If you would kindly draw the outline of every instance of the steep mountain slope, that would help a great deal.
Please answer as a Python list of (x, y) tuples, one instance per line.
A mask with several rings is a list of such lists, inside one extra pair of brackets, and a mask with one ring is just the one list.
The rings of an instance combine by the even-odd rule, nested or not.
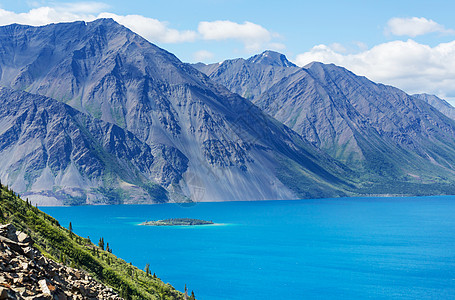
[(83, 112), (104, 121), (113, 123), (131, 132), (154, 151), (153, 176), (155, 181), (167, 189), (173, 199), (182, 200), (183, 194), (195, 201), (286, 199), (343, 195), (351, 175), (349, 170), (326, 155), (288, 128), (265, 114), (249, 102), (212, 81), (192, 67), (179, 61), (175, 56), (159, 48), (110, 19), (102, 19), (89, 23), (79, 22), (38, 27), (15, 25), (0, 27), (0, 84), (16, 89), (47, 96), (66, 103)]
[[(176, 290), (169, 284), (165, 284), (157, 277), (145, 272), (117, 257), (112, 253), (94, 245), (89, 238), (84, 238), (61, 226), (58, 221), (20, 198), (10, 189), (0, 183), (0, 224), (11, 224), (7, 226), (0, 226), (0, 254), (3, 260), (0, 272), (2, 279), (0, 290), (4, 299), (114, 299), (98, 295), (93, 278), (102, 283), (115, 289), (123, 299), (193, 299)], [(44, 295), (40, 295), (34, 288), (37, 284)], [(70, 291), (70, 298), (61, 294), (65, 290)], [(19, 234), (13, 231), (14, 227), (23, 233)], [(8, 292), (12, 297), (5, 297), (4, 292)], [(2, 248), (2, 243), (6, 243), (8, 247)], [(92, 278), (88, 278), (86, 271), (90, 274)], [(17, 257), (7, 259), (13, 255)]]
[(0, 172), (2, 180), (34, 202), (57, 205), (61, 204), (72, 205), (76, 204), (117, 203), (125, 202), (148, 203), (167, 201), (167, 195), (164, 189), (153, 183), (155, 170), (154, 159), (151, 148), (139, 140), (131, 133), (115, 125), (95, 119), (53, 99), (0, 87), (0, 125)]
[(218, 63), (207, 65), (200, 63), (192, 65), (197, 69), (216, 81), (226, 87), (231, 91), (236, 93), (249, 100), (254, 100), (283, 78), (288, 76), (300, 69), (295, 65), (288, 61), (284, 55), (273, 51), (265, 51), (264, 53), (256, 55), (246, 60), (241, 58), (232, 60), (228, 60)]
[(455, 107), (454, 107), (446, 101), (437, 97), (438, 96), (427, 94), (414, 94), (412, 96), (417, 98), (426, 102), (435, 108), (448, 117), (455, 120)]
[[(315, 145), (324, 149), (334, 158), (342, 160), (350, 166), (363, 171), (364, 175), (371, 180), (381, 182), (381, 186), (392, 179), (395, 181), (423, 183), (442, 182), (452, 182), (454, 177), (453, 168), (455, 161), (455, 123), (425, 102), (410, 96), (398, 89), (388, 86), (373, 83), (364, 77), (360, 77), (339, 66), (311, 63), (303, 68), (287, 67), (276, 67), (275, 73), (283, 74), (282, 79), (274, 78), (270, 84), (262, 83), (267, 89), (250, 100), (269, 114), (295, 130)], [(229, 87), (234, 91), (242, 88), (235, 74), (237, 68), (222, 70), (221, 66), (230, 64), (223, 62), (217, 66), (206, 67), (210, 78)], [(249, 62), (248, 70), (258, 70), (258, 77), (265, 69), (273, 67)], [(289, 69), (290, 75), (285, 75), (284, 69)]]

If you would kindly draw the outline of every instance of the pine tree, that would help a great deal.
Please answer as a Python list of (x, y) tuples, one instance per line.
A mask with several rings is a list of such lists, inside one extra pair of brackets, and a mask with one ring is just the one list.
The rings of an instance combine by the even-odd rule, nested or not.
[(110, 251), (109, 243), (107, 241), (106, 250), (107, 252), (111, 252)]
[(71, 240), (73, 237), (73, 229), (71, 221), (69, 224), (68, 231), (69, 229), (69, 233)]
[(100, 247), (103, 251), (104, 249), (104, 244), (105, 246), (104, 242), (104, 238), (102, 236), (99, 241), (99, 245), (98, 243), (99, 249)]
[(145, 267), (145, 271), (147, 276), (149, 276), (151, 273), (150, 269), (150, 265), (147, 263)]
[(193, 290), (192, 289), (191, 295), (191, 299), (196, 300), (195, 295)]

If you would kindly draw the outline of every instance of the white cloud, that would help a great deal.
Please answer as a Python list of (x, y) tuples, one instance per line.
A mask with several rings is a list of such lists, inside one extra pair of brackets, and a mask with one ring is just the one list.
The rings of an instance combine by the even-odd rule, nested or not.
[(100, 10), (107, 8), (106, 4), (95, 2), (81, 2), (83, 3), (63, 4), (53, 7), (47, 7), (47, 6), (35, 8), (25, 13), (17, 13), (0, 9), (0, 25), (6, 25), (16, 23), (37, 26), (60, 22), (70, 22), (79, 20), (92, 21), (98, 18), (111, 18), (152, 42), (170, 43), (189, 42), (196, 40), (197, 33), (189, 30), (185, 31), (180, 31), (170, 28), (167, 23), (151, 18), (144, 17), (139, 15), (130, 15), (122, 16), (110, 13), (103, 12), (96, 15)]
[(189, 30), (183, 31), (179, 31), (175, 29), (169, 28), (167, 23), (152, 18), (148, 18), (140, 15), (130, 15), (122, 16), (111, 13), (100, 13), (97, 18), (111, 18), (123, 25), (152, 42), (170, 43), (191, 42), (195, 40), (197, 35), (196, 32)]
[(388, 34), (399, 36), (407, 36), (414, 37), (431, 33), (441, 33), (452, 34), (455, 32), (451, 29), (447, 29), (443, 26), (430, 19), (427, 19), (423, 17), (420, 18), (416, 17), (411, 18), (393, 18), (388, 21), (385, 31)]
[(270, 42), (272, 38), (272, 33), (260, 25), (249, 22), (245, 22), (241, 24), (226, 20), (217, 20), (219, 21), (207, 22), (200, 22), (198, 26), (198, 31), (204, 40), (225, 40), (232, 39), (241, 41), (244, 45), (247, 51), (256, 51), (264, 47), (264, 45)]
[(318, 45), (314, 47), (308, 52), (297, 55), (295, 62), (298, 66), (303, 66), (313, 61), (319, 61), (325, 63), (332, 63), (345, 67), (357, 74), (365, 76), (374, 81), (392, 85), (400, 88), (409, 93), (419, 93), (423, 92), (432, 93), (445, 98), (450, 99), (455, 97), (455, 41), (448, 43), (442, 43), (434, 47), (418, 43), (413, 40), (406, 41), (394, 41), (378, 45), (368, 50), (355, 54), (344, 54), (337, 52), (325, 45)]
[(206, 50), (202, 50), (195, 52), (193, 55), (194, 61), (199, 62), (206, 62), (214, 58), (214, 54), (213, 53)]
[[(245, 22), (241, 24), (226, 20), (225, 21), (201, 22), (198, 25), (198, 30), (178, 30), (170, 27), (168, 23), (156, 19), (145, 17), (141, 15), (122, 15), (106, 12), (101, 12), (110, 7), (106, 4), (101, 2), (78, 2), (74, 3), (62, 3), (51, 6), (38, 6), (25, 13), (17, 13), (5, 10), (0, 8), (0, 25), (7, 25), (13, 23), (17, 23), (36, 26), (45, 25), (50, 23), (67, 22), (82, 20), (89, 22), (99, 18), (111, 18), (152, 42), (165, 43), (172, 43), (193, 42), (198, 39), (217, 41), (234, 39), (242, 42), (248, 52), (254, 52), (267, 49), (283, 50), (285, 48), (284, 44), (275, 42), (272, 40), (282, 38), (277, 34), (269, 31), (260, 25), (249, 22)], [(38, 1), (35, 5), (39, 5)]]
[(90, 21), (95, 19), (95, 16), (87, 14), (77, 14), (70, 11), (61, 11), (55, 8), (47, 7), (42, 7), (33, 9), (26, 13), (16, 13), (2, 9), (0, 9), (0, 25), (6, 25), (16, 23), (36, 26), (59, 22), (67, 22), (79, 20), (83, 20)]

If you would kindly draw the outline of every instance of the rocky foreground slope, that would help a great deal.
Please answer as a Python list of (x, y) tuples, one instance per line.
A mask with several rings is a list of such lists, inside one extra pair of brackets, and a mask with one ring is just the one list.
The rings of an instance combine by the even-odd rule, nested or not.
[(27, 297), (31, 299), (50, 299), (48, 293), (55, 299), (117, 299), (119, 294), (123, 299), (184, 299), (184, 295), (169, 284), (164, 283), (149, 270), (145, 272), (117, 257), (109, 251), (95, 245), (87, 238), (83, 238), (75, 234), (71, 230), (64, 228), (54, 219), (20, 198), (11, 190), (0, 183), (0, 224), (7, 224), (0, 227), (0, 286), (2, 295), (14, 295), (19, 299)]
[(0, 225), (0, 299), (57, 299), (61, 300), (70, 299), (122, 299), (113, 289), (101, 284), (95, 280), (86, 272), (74, 269), (47, 258), (40, 253), (33, 245), (32, 239), (24, 233), (19, 231), (11, 224)]

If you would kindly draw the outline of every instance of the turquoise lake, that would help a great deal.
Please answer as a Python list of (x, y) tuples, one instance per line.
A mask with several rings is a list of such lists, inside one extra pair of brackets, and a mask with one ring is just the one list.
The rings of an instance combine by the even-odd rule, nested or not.
[[(102, 236), (117, 256), (143, 269), (148, 262), (157, 276), (182, 291), (186, 283), (189, 291), (194, 290), (197, 300), (227, 299), (455, 299), (455, 196), (433, 197), (379, 198), (350, 198), (286, 201), (199, 203), (187, 208), (176, 204), (62, 207), (42, 207), (41, 209), (59, 220), (62, 226), (68, 227), (70, 220), (76, 233), (97, 243)], [(142, 221), (181, 217), (210, 220), (221, 225), (158, 227), (136, 225)]]

